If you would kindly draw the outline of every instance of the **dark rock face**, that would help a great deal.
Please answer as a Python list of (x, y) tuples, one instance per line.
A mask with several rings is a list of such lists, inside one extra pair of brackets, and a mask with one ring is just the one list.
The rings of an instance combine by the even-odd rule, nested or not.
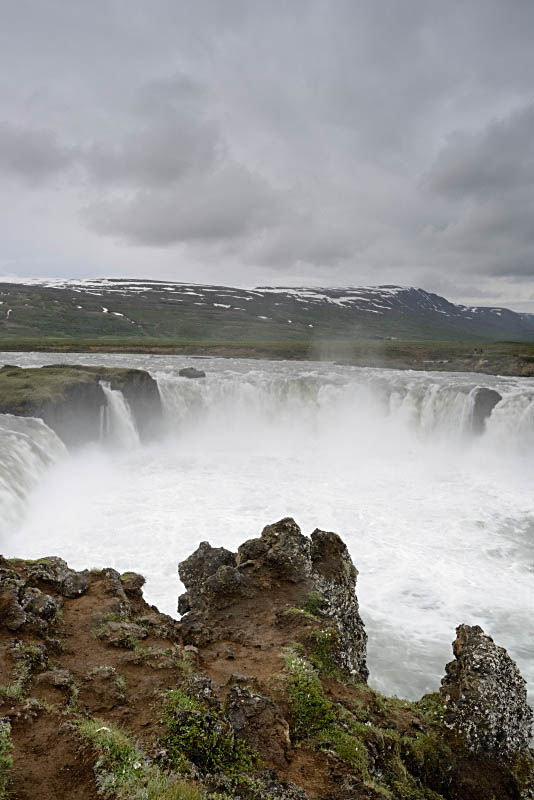
[(187, 590), (179, 599), (179, 612), (188, 614), (183, 623), (198, 636), (201, 628), (216, 625), (220, 631), (226, 624), (213, 619), (225, 609), (242, 607), (245, 612), (256, 603), (271, 604), (275, 613), (291, 605), (304, 605), (311, 592), (315, 593), (321, 600), (320, 620), (336, 631), (336, 644), (331, 655), (336, 666), (344, 672), (365, 681), (368, 675), (366, 664), (366, 634), (360, 615), (355, 592), (357, 573), (346, 547), (337, 534), (316, 530), (310, 538), (303, 535), (293, 519), (287, 518), (266, 527), (259, 538), (246, 541), (235, 554), (222, 548), (213, 548), (204, 541), (193, 555), (179, 565), (179, 575)]
[(455, 660), (447, 665), (440, 692), (447, 708), (446, 725), (463, 736), (472, 753), (484, 753), (494, 757), (507, 757), (528, 748), (532, 732), (533, 713), (527, 703), (526, 684), (515, 663), (508, 655), (505, 649), (497, 646), (489, 636), (478, 626), (461, 625), (457, 629), (457, 637), (453, 645)]
[(501, 395), (495, 390), (484, 387), (479, 387), (475, 392), (472, 423), (473, 427), (473, 432), (480, 434), (484, 432), (486, 421), (491, 414), (494, 408), (502, 399)]
[(280, 709), (272, 700), (258, 693), (253, 693), (234, 684), (228, 693), (226, 704), (226, 715), (236, 736), (249, 744), (253, 750), (259, 753), (263, 760), (283, 767), (290, 760), (291, 748), (288, 723), (284, 718)]
[(135, 369), (126, 369), (72, 365), (48, 365), (38, 369), (24, 369), (16, 367), (5, 367), (0, 370), (0, 413), (39, 417), (60, 436), (67, 445), (74, 446), (98, 439), (100, 435), (102, 413), (107, 403), (100, 381), (107, 382), (112, 389), (121, 391), (130, 408), (141, 438), (146, 440), (157, 434), (162, 424), (162, 406), (157, 383), (146, 371)]
[(69, 568), (67, 563), (62, 559), (58, 557), (50, 557), (39, 562), (29, 570), (29, 576), (32, 580), (50, 584), (62, 595), (69, 598), (78, 597), (86, 591), (88, 583), (88, 571), (77, 572)]
[(206, 373), (193, 367), (187, 367), (179, 370), (179, 376), (184, 377), (190, 379), (198, 379), (206, 377)]

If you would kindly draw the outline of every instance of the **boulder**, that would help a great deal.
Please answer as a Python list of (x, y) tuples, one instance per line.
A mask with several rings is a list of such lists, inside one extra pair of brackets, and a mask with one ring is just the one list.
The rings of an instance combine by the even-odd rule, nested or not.
[(184, 377), (190, 379), (198, 379), (206, 377), (206, 373), (193, 367), (187, 367), (179, 370), (179, 376)]
[(236, 737), (243, 740), (267, 762), (280, 766), (285, 766), (290, 759), (291, 751), (291, 746), (288, 723), (284, 718), (280, 709), (273, 701), (259, 693), (253, 693), (237, 685), (233, 685), (228, 694), (226, 702), (226, 714)]
[(65, 597), (70, 598), (78, 597), (86, 591), (88, 584), (88, 571), (78, 572), (69, 568), (67, 563), (62, 559), (58, 557), (49, 557), (41, 560), (31, 567), (28, 573), (28, 581), (42, 582), (53, 586), (59, 593)]
[(472, 424), (473, 432), (480, 434), (484, 432), (487, 420), (491, 414), (495, 406), (502, 400), (502, 396), (495, 390), (484, 387), (480, 387), (475, 390), (472, 420)]
[(447, 664), (440, 691), (446, 707), (445, 725), (463, 737), (470, 751), (500, 758), (509, 757), (527, 749), (532, 735), (533, 712), (527, 703), (526, 683), (513, 660), (509, 657), (505, 649), (496, 645), (479, 626), (460, 625), (456, 630), (457, 636), (453, 644), (454, 661)]

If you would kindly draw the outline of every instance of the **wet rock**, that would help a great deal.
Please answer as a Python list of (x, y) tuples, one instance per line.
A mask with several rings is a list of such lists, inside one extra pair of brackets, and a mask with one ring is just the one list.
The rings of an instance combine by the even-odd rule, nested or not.
[(290, 759), (291, 751), (291, 746), (288, 723), (284, 718), (280, 709), (272, 700), (260, 694), (253, 693), (237, 685), (233, 685), (228, 693), (226, 705), (226, 715), (236, 736), (249, 744), (254, 751), (258, 752), (263, 760), (284, 767)]
[(31, 567), (28, 573), (28, 580), (32, 582), (40, 581), (51, 585), (63, 596), (69, 598), (77, 597), (84, 593), (87, 589), (88, 583), (88, 571), (78, 572), (69, 568), (67, 563), (62, 559), (58, 557), (49, 557), (40, 561)]
[(190, 379), (198, 379), (206, 377), (206, 373), (193, 367), (187, 367), (179, 370), (179, 376), (184, 377)]
[(505, 649), (497, 646), (489, 636), (478, 626), (461, 625), (456, 629), (457, 637), (453, 644), (454, 660), (447, 665), (440, 692), (446, 706), (446, 725), (464, 738), (469, 749), (474, 753), (483, 753), (495, 757), (508, 757), (528, 748), (532, 732), (533, 713), (527, 702), (526, 684), (515, 663), (508, 655)]
[(501, 395), (495, 390), (485, 387), (481, 387), (476, 389), (474, 397), (474, 401), (472, 421), (473, 432), (480, 434), (484, 431), (487, 419), (491, 414), (494, 408), (502, 399)]

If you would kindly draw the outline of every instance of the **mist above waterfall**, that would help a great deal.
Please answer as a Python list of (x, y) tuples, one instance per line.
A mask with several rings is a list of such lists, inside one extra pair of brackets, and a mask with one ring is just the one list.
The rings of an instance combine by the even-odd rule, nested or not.
[[(336, 531), (345, 539), (359, 571), (358, 594), (368, 631), (371, 674), (381, 689), (412, 697), (437, 687), (457, 623), (477, 623), (507, 647), (533, 685), (532, 621), (534, 554), (534, 466), (531, 455), (534, 433), (534, 380), (440, 373), (420, 373), (344, 367), (327, 364), (202, 359), (207, 378), (187, 381), (177, 371), (191, 361), (175, 357), (68, 354), (60, 359), (66, 362), (142, 367), (157, 377), (166, 417), (166, 434), (149, 445), (140, 445), (129, 409), (120, 393), (106, 388), (108, 407), (102, 442), (68, 453), (44, 425), (25, 420), (40, 437), (47, 430), (48, 465), (27, 468), (32, 478), (17, 501), (21, 514), (2, 517), (2, 549), (6, 555), (35, 557), (57, 553), (76, 567), (108, 566), (141, 571), (147, 576), (147, 599), (173, 615), (179, 587), (175, 566), (203, 540), (230, 548), (257, 534), (263, 525), (287, 515), (293, 515), (307, 534), (316, 527)], [(473, 434), (474, 397), (479, 386), (496, 389), (502, 397), (478, 435)], [(16, 480), (24, 484), (25, 438), (20, 445), (11, 437), (12, 450), (19, 453), (19, 472), (3, 490), (0, 500), (4, 506)], [(48, 359), (45, 355), (21, 354), (15, 358), (23, 366), (41, 365)]]

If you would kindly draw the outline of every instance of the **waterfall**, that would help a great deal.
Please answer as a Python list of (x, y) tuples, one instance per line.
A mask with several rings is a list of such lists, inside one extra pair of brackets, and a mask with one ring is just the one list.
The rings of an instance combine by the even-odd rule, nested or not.
[(197, 426), (224, 425), (238, 428), (251, 422), (278, 426), (282, 424), (308, 424), (316, 431), (330, 426), (334, 415), (347, 426), (381, 426), (386, 423), (422, 438), (444, 437), (462, 439), (476, 431), (474, 416), (477, 393), (486, 387), (497, 389), (503, 398), (488, 414), (479, 427), (485, 437), (495, 436), (495, 429), (518, 441), (523, 440), (529, 429), (534, 437), (534, 387), (530, 385), (519, 386), (491, 378), (479, 383), (467, 376), (361, 369), (331, 371), (328, 375), (312, 369), (292, 372), (287, 369), (278, 371), (250, 370), (246, 373), (216, 372), (201, 381), (188, 380), (171, 373), (158, 374), (158, 383), (165, 413), (170, 427), (182, 432)]
[(101, 440), (109, 441), (125, 449), (132, 449), (140, 445), (139, 434), (130, 408), (121, 390), (112, 389), (108, 382), (101, 382), (100, 384), (106, 397), (107, 403), (101, 421)]
[(20, 518), (27, 498), (31, 491), (36, 488), (45, 470), (52, 464), (67, 455), (67, 450), (56, 434), (40, 419), (21, 417), (0, 413), (0, 507), (2, 511), (0, 527), (7, 526)]

